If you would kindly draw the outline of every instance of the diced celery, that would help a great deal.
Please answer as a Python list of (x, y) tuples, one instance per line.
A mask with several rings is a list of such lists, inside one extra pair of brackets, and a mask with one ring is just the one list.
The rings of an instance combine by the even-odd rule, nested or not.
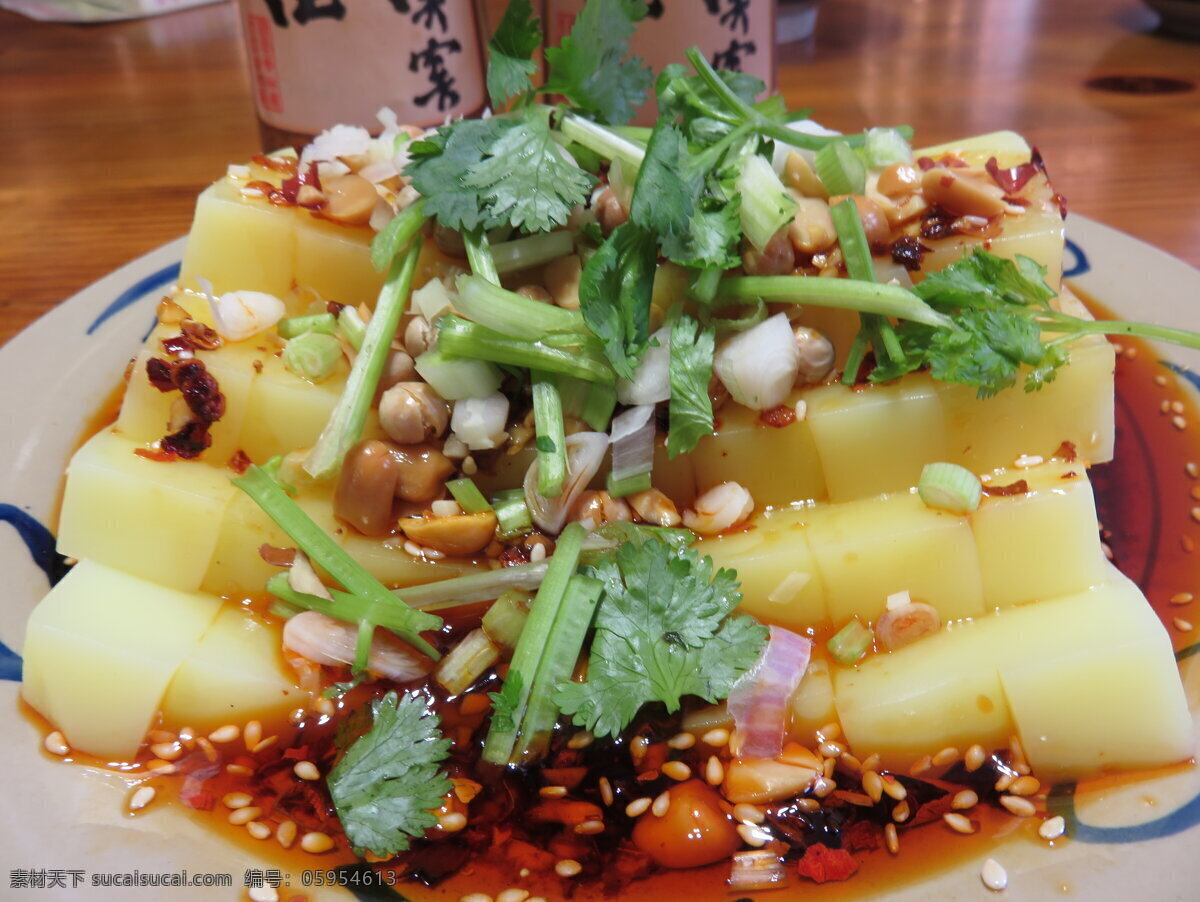
[(528, 616), (529, 607), (532, 597), (530, 593), (517, 590), (508, 590), (496, 599), (482, 618), (482, 627), (494, 643), (512, 651), (515, 647)]
[(454, 697), (469, 688), (499, 660), (500, 649), (482, 628), (477, 628), (466, 635), (449, 651), (440, 663), (435, 673), (435, 679), (441, 685)]
[(468, 513), (473, 514), (491, 510), (491, 506), (475, 484), (473, 480), (468, 477), (463, 477), (458, 479), (447, 482), (446, 486), (455, 500)]
[(492, 504), (499, 526), (499, 537), (503, 539), (511, 538), (529, 531), (532, 527), (532, 518), (522, 489), (513, 489), (499, 492), (492, 496)]
[(844, 627), (828, 640), (827, 647), (834, 659), (839, 663), (846, 666), (851, 666), (860, 660), (874, 641), (874, 635), (871, 629), (860, 622), (857, 617), (853, 617)]

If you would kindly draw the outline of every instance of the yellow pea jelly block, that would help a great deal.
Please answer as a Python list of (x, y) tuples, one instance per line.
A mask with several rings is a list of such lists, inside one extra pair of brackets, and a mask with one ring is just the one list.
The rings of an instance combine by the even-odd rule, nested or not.
[(296, 210), (295, 236), (296, 240), (294, 281), (298, 285), (315, 290), (323, 299), (353, 306), (364, 304), (373, 307), (384, 281), (385, 274), (375, 271), (370, 260), (370, 245), (375, 232), (367, 226), (347, 226), (314, 217), (307, 210)]
[(189, 726), (201, 731), (208, 731), (228, 723), (240, 724), (252, 719), (278, 720), (291, 709), (308, 701), (307, 694), (299, 688), (281, 653), (281, 628), (277, 623), (269, 624), (236, 605), (226, 603), (203, 636), (174, 674), (162, 703), (163, 723), (170, 728)]
[[(236, 493), (224, 511), (211, 559), (202, 583), (205, 591), (232, 598), (242, 598), (263, 592), (267, 581), (281, 570), (262, 559), (258, 549), (264, 544), (286, 548), (295, 547), (294, 541), (248, 496), (235, 488)], [(294, 500), (313, 521), (341, 545), (351, 530), (334, 518), (331, 499), (332, 483), (301, 487)]]
[(967, 518), (927, 508), (913, 491), (885, 497), (814, 508), (809, 515), (807, 538), (827, 592), (828, 615), (835, 629), (856, 616), (865, 621), (876, 619), (884, 609), (887, 596), (907, 590), (913, 599), (927, 602), (937, 608), (943, 621), (979, 615), (984, 609), (984, 596), (975, 542)]
[(1192, 721), (1167, 632), (1139, 589), (1112, 566), (1107, 567), (1111, 582), (1073, 596), (1002, 611), (996, 616), (1006, 634), (999, 658), (999, 675), (1024, 749), (1035, 772), (1044, 779), (1077, 776), (1115, 769), (1140, 769), (1179, 762), (1195, 754)]
[(1004, 486), (1023, 478), (1031, 489), (1028, 493), (1003, 497), (984, 497), (978, 510), (969, 516), (976, 545), (984, 595), (989, 605), (1006, 606), (1074, 593), (1108, 580), (1109, 566), (1101, 548), (1092, 489), (1081, 464), (1054, 462), (1023, 470), (1008, 470), (993, 475), (990, 485)]
[(240, 192), (239, 183), (223, 178), (205, 190), (199, 197), (181, 268), (180, 285), (194, 289), (200, 287), (199, 278), (209, 279), (217, 295), (239, 289), (265, 292), (283, 298), (293, 288), (296, 260), (296, 218), (293, 210), (274, 206), (264, 199), (245, 197)]
[[(725, 567), (737, 570), (743, 597), (740, 609), (762, 619), (801, 632), (829, 620), (829, 611), (826, 602), (827, 589), (808, 541), (807, 511), (781, 510), (757, 518), (749, 529), (701, 541), (696, 546), (698, 552), (713, 559), (715, 568)], [(878, 600), (882, 608), (882, 595)]]
[(163, 586), (89, 560), (82, 560), (42, 599), (30, 615), (26, 632), (22, 694), (27, 701), (64, 733), (70, 747), (109, 761), (131, 761), (155, 716), (168, 683), (216, 617), (221, 604), (217, 598)]
[(830, 663), (820, 648), (814, 650), (809, 666), (790, 700), (788, 737), (808, 747), (817, 745), (815, 734), (820, 728), (838, 719), (834, 698), (834, 693)]
[(58, 534), (58, 551), (69, 557), (91, 560), (186, 592), (198, 588), (211, 559), (223, 513), (235, 490), (230, 481), (232, 471), (198, 461), (153, 461), (134, 453), (141, 446), (105, 429), (80, 448), (69, 463)]
[(896, 382), (853, 391), (839, 385), (817, 388), (808, 392), (808, 419), (824, 473), (830, 502), (848, 501), (915, 485), (925, 464), (944, 456), (945, 434), (942, 406), (935, 383), (926, 374), (915, 374)]
[(832, 667), (835, 702), (843, 731), (852, 749), (862, 756), (878, 753), (886, 768), (906, 768), (919, 758), (950, 745), (963, 749), (976, 742), (990, 748), (1006, 745), (1015, 727), (998, 673), (996, 641), (988, 641), (988, 631), (980, 629), (976, 620), (951, 625), (896, 652), (875, 654), (854, 668)]
[(999, 166), (1009, 168), (1031, 160), (1031, 149), (1027, 141), (1019, 133), (1009, 130), (1003, 130), (954, 140), (913, 150), (914, 159), (924, 156), (936, 159), (947, 154), (957, 155), (970, 165), (980, 167), (984, 165), (990, 157), (996, 157)]
[[(798, 419), (786, 426), (774, 427), (762, 422), (759, 412), (731, 402), (718, 411), (716, 434), (702, 438), (690, 456), (695, 476), (697, 493), (724, 482), (734, 480), (751, 492), (757, 506), (786, 504), (801, 500), (823, 500), (826, 496), (825, 477), (814, 439), (813, 427), (808, 419)], [(790, 406), (820, 390), (794, 391), (786, 403)]]
[(255, 463), (262, 463), (279, 454), (287, 454), (294, 450), (312, 447), (327, 423), (345, 384), (348, 366), (343, 360), (332, 376), (318, 383), (312, 383), (288, 371), (280, 358), (272, 356), (264, 360), (262, 370), (251, 389), (241, 440), (241, 448)]
[(1036, 392), (1025, 392), (1021, 383), (988, 399), (978, 400), (974, 389), (957, 385), (943, 385), (940, 389), (946, 420), (948, 452), (946, 459), (979, 473), (998, 467), (1009, 466), (1022, 455), (1052, 456), (1064, 441), (1073, 442), (1080, 457), (1093, 464), (1112, 460), (1115, 429), (1113, 412), (1115, 355), (1112, 345), (1100, 335), (1077, 340), (1069, 346), (1070, 363), (1059, 370), (1056, 379)]

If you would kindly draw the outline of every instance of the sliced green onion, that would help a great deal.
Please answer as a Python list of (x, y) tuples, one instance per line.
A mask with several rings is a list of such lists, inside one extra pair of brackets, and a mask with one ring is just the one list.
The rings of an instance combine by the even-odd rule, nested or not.
[(699, 303), (708, 304), (716, 297), (724, 271), (719, 268), (714, 267), (695, 271), (695, 275), (689, 283), (685, 293), (688, 298)]
[(406, 305), (422, 244), (420, 236), (416, 236), (405, 252), (394, 261), (381, 291), (359, 352), (353, 364), (345, 386), (324, 429), (304, 463), (304, 469), (315, 478), (324, 479), (337, 473), (348, 450), (360, 439), (390, 347)]
[(434, 676), (436, 681), (452, 696), (458, 695), (468, 689), (500, 659), (500, 649), (482, 628), (477, 628), (466, 634), (446, 655), (439, 664)]
[(740, 200), (739, 213), (743, 232), (752, 245), (761, 252), (773, 236), (795, 216), (796, 202), (787, 192), (782, 182), (769, 161), (754, 153), (746, 159), (741, 172), (736, 179), (736, 187)]
[(608, 430), (617, 401), (615, 387), (593, 382), (587, 395), (579, 415), (594, 431), (603, 432)]
[(913, 160), (911, 147), (905, 137), (897, 128), (871, 128), (866, 131), (863, 153), (868, 165), (875, 167), (889, 166), (896, 163), (909, 163)]
[(358, 622), (355, 651), (355, 656), (351, 669), (352, 673), (357, 674), (362, 673), (367, 667), (371, 647), (374, 635), (375, 625), (371, 620), (364, 618)]
[(827, 648), (834, 659), (839, 663), (845, 666), (852, 666), (862, 657), (871, 646), (874, 640), (874, 632), (868, 627), (863, 625), (855, 616), (841, 629), (827, 641)]
[(574, 239), (572, 233), (566, 230), (559, 230), (520, 238), (492, 245), (491, 250), (496, 269), (500, 274), (514, 272), (542, 265), (572, 253), (574, 249)]
[(823, 146), (816, 153), (814, 159), (814, 169), (820, 181), (830, 195), (860, 195), (864, 193), (866, 182), (866, 167), (862, 159), (845, 140), (839, 139)]
[(512, 589), (534, 590), (542, 583), (548, 564), (544, 561), (515, 565), (466, 575), (417, 586), (406, 587), (395, 591), (402, 592), (407, 605), (421, 610), (436, 611), (493, 600), (505, 591)]
[(817, 278), (808, 276), (744, 276), (723, 279), (718, 294), (720, 298), (745, 300), (757, 297), (766, 302), (788, 302), (882, 314), (944, 328), (956, 328), (951, 319), (936, 311), (912, 292), (901, 287), (848, 279)]
[(497, 367), (485, 361), (462, 357), (450, 357), (436, 349), (423, 353), (416, 358), (414, 365), (418, 373), (443, 399), (451, 401), (487, 397), (498, 389), (504, 377)]
[(532, 388), (538, 469), (538, 493), (545, 498), (557, 497), (561, 492), (567, 469), (566, 440), (562, 403), (554, 377), (535, 370), (532, 375)]
[(607, 477), (607, 489), (613, 498), (620, 498), (648, 490), (652, 487), (651, 476), (650, 472), (643, 472), (618, 480), (613, 478), (610, 472)]
[(446, 483), (447, 488), (454, 499), (464, 511), (470, 514), (480, 513), (492, 509), (490, 504), (480, 491), (472, 479), (468, 477), (463, 477)]
[(596, 123), (572, 113), (565, 113), (560, 128), (563, 135), (608, 160), (620, 160), (626, 163), (635, 171), (639, 168), (645, 156), (645, 148), (638, 144)]
[(438, 320), (438, 348), (448, 355), (471, 358), (530, 369), (538, 369), (610, 385), (615, 384), (615, 375), (607, 363), (585, 350), (549, 347), (546, 343), (512, 338), (488, 328), (453, 315), (445, 315)]
[(931, 462), (923, 468), (918, 484), (918, 494), (927, 507), (938, 509), (961, 515), (969, 514), (979, 507), (982, 496), (982, 486), (978, 477), (968, 469), (948, 462)]
[(373, 267), (380, 272), (388, 271), (396, 257), (421, 229), (425, 221), (423, 209), (425, 199), (420, 199), (396, 215), (373, 239), (370, 254)]
[[(736, 304), (722, 304), (719, 309), (721, 313), (730, 308), (743, 309), (747, 311), (739, 316), (710, 315), (704, 319), (705, 325), (711, 325), (721, 332), (741, 332), (753, 327), (767, 318), (768, 310), (764, 301), (758, 297)], [(706, 312), (701, 310), (702, 315)]]
[(582, 315), (578, 312), (544, 303), (507, 290), (476, 275), (462, 275), (457, 280), (458, 297), (454, 302), (455, 311), (473, 322), (506, 336), (531, 341), (541, 340), (549, 333), (577, 333), (581, 342), (586, 329)]
[(532, 516), (525, 499), (523, 488), (500, 491), (493, 496), (492, 504), (498, 523), (500, 539), (511, 538), (529, 531), (532, 527)]
[(462, 235), (469, 265), (473, 274), (482, 279), (497, 286), (499, 285), (499, 277), (496, 265), (490, 250), (488, 236), (481, 227), (476, 229), (463, 232)]
[(517, 590), (508, 590), (496, 599), (483, 616), (481, 625), (493, 642), (509, 650), (515, 648), (527, 619), (532, 597), (529, 593)]
[(324, 313), (284, 318), (277, 323), (277, 331), (280, 337), (289, 340), (310, 332), (329, 334), (334, 334), (336, 325), (335, 317), (329, 312)]
[(366, 324), (356, 308), (347, 306), (340, 310), (337, 319), (337, 328), (342, 337), (347, 341), (356, 352), (360, 350), (366, 333)]
[[(528, 738), (521, 733), (541, 662), (550, 653), (556, 630), (557, 621), (570, 581), (574, 578), (585, 530), (578, 524), (570, 524), (559, 537), (544, 580), (538, 590), (514, 653), (505, 683), (512, 686), (507, 694), (511, 703), (511, 719), (493, 718), (484, 745), (482, 756), (486, 761), (501, 766), (522, 761), (525, 757), (518, 743), (525, 743)], [(543, 694), (551, 695), (555, 686), (542, 687)], [(580, 645), (587, 627), (579, 635)]]
[(343, 356), (341, 343), (332, 335), (321, 332), (305, 332), (287, 341), (281, 356), (284, 366), (295, 375), (312, 382), (319, 382), (329, 377)]
[(876, 282), (871, 252), (855, 202), (849, 197), (830, 207), (830, 213), (838, 238), (839, 244), (850, 278), (870, 282)]

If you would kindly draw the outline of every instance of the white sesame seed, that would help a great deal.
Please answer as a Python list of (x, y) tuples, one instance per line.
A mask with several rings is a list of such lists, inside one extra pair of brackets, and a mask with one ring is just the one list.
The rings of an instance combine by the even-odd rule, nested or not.
[(581, 864), (577, 861), (573, 859), (562, 859), (555, 864), (555, 873), (562, 878), (570, 878), (576, 876), (581, 872), (582, 868)]
[(892, 812), (892, 820), (897, 823), (903, 823), (907, 821), (910, 816), (911, 812), (910, 806), (908, 800), (904, 800), (897, 803)]
[(701, 740), (704, 744), (715, 747), (720, 747), (725, 745), (729, 742), (730, 734), (726, 728), (714, 728), (706, 732), (702, 735)]
[(435, 518), (443, 518), (456, 516), (462, 513), (462, 510), (457, 502), (451, 499), (435, 500), (430, 505), (430, 511)]
[(1014, 461), (1014, 466), (1021, 469), (1030, 468), (1040, 465), (1044, 462), (1044, 458), (1039, 455), (1027, 455), (1023, 454)]
[(995, 792), (1006, 792), (1011, 785), (1014, 779), (1013, 775), (1009, 774), (1002, 774), (996, 781), (994, 785)]
[(250, 794), (242, 792), (232, 792), (225, 794), (222, 798), (222, 803), (228, 808), (234, 810), (250, 806), (253, 801), (253, 797)]
[(885, 839), (888, 852), (894, 855), (899, 853), (899, 841), (897, 829), (894, 824), (889, 823), (885, 825), (884, 832)]
[(649, 809), (651, 805), (651, 799), (647, 797), (643, 797), (632, 801), (625, 807), (625, 813), (628, 817), (633, 818), (639, 817)]
[(183, 750), (182, 746), (177, 742), (167, 742), (154, 744), (149, 747), (152, 754), (158, 758), (167, 761), (173, 761), (181, 757)]
[(47, 751), (57, 756), (65, 756), (70, 752), (70, 748), (67, 743), (63, 733), (59, 731), (53, 731), (45, 737), (44, 746)]
[(629, 742), (629, 750), (631, 759), (636, 766), (644, 759), (649, 742), (644, 736), (636, 736)]
[(883, 783), (882, 779), (876, 771), (865, 771), (862, 775), (861, 781), (864, 790), (873, 802), (879, 802), (882, 797), (883, 791)]
[(757, 807), (748, 803), (739, 803), (733, 807), (733, 815), (736, 820), (755, 825), (765, 822), (765, 813)]
[(800, 399), (794, 406), (796, 421), (803, 421), (806, 419), (808, 407), (806, 400)]
[(177, 768), (173, 763), (157, 758), (148, 760), (145, 767), (149, 772), (158, 775), (167, 775), (177, 773)]
[(988, 889), (994, 891), (1002, 891), (1008, 886), (1008, 876), (1004, 868), (994, 859), (988, 857), (983, 864), (981, 871), (981, 880)]
[(290, 820), (285, 820), (278, 825), (275, 832), (276, 841), (284, 848), (290, 848), (295, 841), (298, 830), (296, 823)]
[(827, 741), (822, 743), (818, 746), (818, 750), (823, 757), (830, 758), (837, 758), (841, 756), (846, 749), (840, 744), (833, 741)]
[(456, 812), (452, 811), (438, 817), (438, 825), (444, 832), (458, 832), (465, 828), (467, 824), (467, 817), (460, 812)]
[[(931, 769), (933, 765), (931, 756), (926, 755), (913, 764), (909, 770), (910, 775), (917, 776), (926, 772)], [(867, 765), (864, 761), (864, 767)]]
[(545, 560), (547, 554), (545, 545), (541, 543), (536, 543), (530, 549), (529, 553), (530, 561), (534, 563), (540, 562)]
[(581, 822), (573, 827), (575, 834), (586, 835), (595, 835), (603, 832), (605, 828), (603, 821), (593, 819)]
[(544, 798), (561, 798), (566, 796), (567, 790), (566, 786), (556, 785), (544, 786), (539, 789), (539, 795)]
[(717, 756), (714, 755), (709, 757), (705, 769), (705, 779), (708, 784), (712, 786), (720, 785), (724, 781), (725, 771), (724, 766)]
[(484, 893), (470, 893), (460, 897), (459, 902), (493, 902), (492, 897)]
[(1165, 375), (1159, 374), (1154, 377), (1155, 384), (1161, 387), (1164, 387), (1169, 383)]
[(129, 810), (133, 812), (139, 811), (145, 808), (152, 802), (156, 795), (156, 789), (151, 786), (139, 786), (132, 794), (129, 800), (128, 805)]
[(836, 788), (836, 783), (832, 780), (825, 777), (817, 777), (813, 782), (811, 788), (813, 795), (819, 798), (824, 798), (831, 794)]
[(969, 834), (974, 832), (975, 828), (972, 822), (965, 816), (960, 813), (954, 812), (950, 812), (943, 815), (943, 821), (952, 829), (956, 832), (963, 834)]
[(1044, 821), (1039, 827), (1038, 832), (1040, 837), (1048, 841), (1052, 841), (1061, 837), (1065, 834), (1066, 827), (1064, 818), (1060, 816), (1054, 816)]
[(568, 747), (576, 750), (585, 748), (591, 745), (594, 740), (593, 734), (587, 731), (580, 731), (573, 734), (568, 741)]
[(1200, 465), (1193, 461), (1190, 461), (1185, 464), (1185, 472), (1189, 477), (1194, 479), (1200, 476)]
[(303, 851), (313, 854), (320, 854), (332, 850), (335, 844), (332, 838), (321, 832), (312, 831), (304, 834), (300, 841), (300, 846)]
[(194, 729), (186, 726), (181, 728), (178, 735), (178, 741), (184, 745), (185, 747), (190, 749), (196, 737)]
[(1186, 408), (1182, 402), (1177, 400), (1171, 402), (1171, 411), (1176, 414), (1183, 414)]
[(1012, 794), (1019, 796), (1031, 796), (1037, 794), (1041, 788), (1041, 784), (1035, 777), (1029, 776), (1021, 776), (1013, 781), (1009, 789)]
[(260, 722), (256, 720), (252, 720), (246, 724), (243, 730), (244, 743), (247, 750), (252, 750), (262, 739), (262, 726)]
[(272, 831), (269, 825), (261, 821), (250, 821), (246, 826), (247, 832), (254, 838), (258, 840), (266, 840), (272, 835)]
[(691, 777), (692, 773), (691, 768), (684, 762), (675, 760), (671, 760), (664, 763), (661, 768), (662, 773), (670, 779), (680, 782), (687, 780)]
[(199, 747), (209, 763), (217, 763), (219, 755), (211, 741), (204, 737), (198, 737), (195, 741), (195, 745)]
[(664, 791), (655, 798), (651, 806), (651, 812), (657, 817), (662, 817), (666, 815), (670, 807), (670, 791)]
[(979, 802), (977, 793), (971, 790), (962, 790), (955, 795), (951, 802), (951, 807), (956, 810), (965, 810), (974, 807)]
[(820, 809), (821, 805), (819, 800), (811, 798), (798, 798), (793, 802), (794, 806), (806, 812), (812, 813)]
[(680, 732), (669, 739), (667, 744), (671, 748), (677, 750), (686, 750), (692, 748), (696, 742), (696, 738), (694, 734), (687, 732)]
[(611, 783), (608, 778), (601, 776), (598, 782), (599, 791), (604, 805), (611, 806), (614, 801), (614, 794)]
[(1191, 603), (1194, 599), (1193, 593), (1187, 592), (1180, 592), (1172, 596), (1169, 600), (1170, 604), (1175, 605), (1185, 605)]
[(293, 771), (296, 776), (302, 780), (309, 781), (315, 781), (320, 779), (320, 771), (312, 761), (303, 760), (296, 763), (293, 767)]
[(829, 722), (815, 732), (819, 741), (836, 741), (841, 737), (842, 731), (840, 724), (837, 722)]
[(736, 828), (739, 835), (746, 844), (756, 848), (764, 846), (769, 841), (770, 837), (763, 831), (752, 825), (740, 824)]
[(906, 799), (907, 795), (907, 791), (904, 785), (897, 780), (889, 776), (889, 777), (883, 780), (883, 791), (893, 799), (899, 801)]
[(529, 891), (521, 888), (512, 887), (504, 890), (497, 894), (495, 902), (526, 902), (530, 895)]
[(1031, 817), (1036, 813), (1036, 809), (1033, 803), (1027, 799), (1018, 796), (1010, 795), (1002, 795), (999, 800), (1001, 805), (1011, 813), (1019, 817)]
[(1173, 620), (1173, 624), (1178, 631), (1185, 632), (1190, 632), (1193, 628), (1193, 624), (1187, 620), (1176, 616)]
[(958, 762), (960, 755), (959, 750), (954, 747), (946, 747), (935, 754), (931, 759), (933, 764), (939, 767), (949, 767)]
[(827, 778), (833, 778), (837, 763), (839, 759), (835, 758), (824, 758), (822, 764), (822, 773)]
[(176, 734), (166, 730), (156, 729), (149, 731), (146, 736), (147, 740), (152, 744), (174, 742), (180, 737)]
[(254, 773), (253, 768), (245, 765), (237, 764), (227, 764), (226, 769), (227, 773), (242, 776), (248, 776)]
[(238, 826), (243, 826), (251, 821), (258, 819), (263, 813), (262, 808), (255, 806), (248, 806), (239, 808), (231, 812), (227, 819), (229, 823)]

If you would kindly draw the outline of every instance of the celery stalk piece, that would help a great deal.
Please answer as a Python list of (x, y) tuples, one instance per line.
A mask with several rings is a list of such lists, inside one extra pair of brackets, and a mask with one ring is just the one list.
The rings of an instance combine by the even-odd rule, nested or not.
[(540, 759), (548, 750), (551, 736), (560, 710), (554, 699), (554, 690), (561, 684), (570, 680), (603, 590), (603, 583), (591, 577), (575, 575), (568, 582), (549, 643), (541, 657), (521, 728), (519, 746), (509, 760), (509, 764), (522, 765)]
[(932, 308), (910, 291), (900, 287), (849, 279), (823, 279), (804, 276), (743, 276), (721, 280), (717, 297), (734, 300), (760, 298), (766, 302), (788, 302), (882, 314), (938, 327), (955, 328), (952, 320)]
[(332, 335), (335, 331), (336, 321), (332, 313), (319, 313), (321, 314), (304, 315), (285, 318), (278, 322), (276, 328), (280, 337), (289, 340), (309, 332), (323, 333)]
[(492, 509), (492, 507), (471, 478), (463, 477), (446, 483), (447, 488), (454, 499), (464, 511), (470, 514), (478, 513)]
[[(513, 590), (528, 591), (537, 590), (544, 578), (549, 565), (545, 561), (514, 565), (490, 571), (481, 572), (397, 590), (397, 595), (402, 591), (405, 602), (412, 608), (429, 611), (438, 611), (469, 604), (474, 604), (496, 598), (504, 591)], [(501, 502), (497, 498), (495, 510), (501, 510)]]
[(373, 239), (371, 247), (371, 262), (376, 270), (382, 272), (389, 270), (396, 256), (408, 245), (421, 229), (425, 221), (423, 209), (425, 201), (420, 199), (396, 215)]
[(304, 470), (317, 479), (327, 479), (337, 473), (347, 452), (360, 438), (391, 343), (406, 305), (422, 244), (421, 238), (416, 236), (405, 252), (393, 262), (343, 391), (327, 424), (303, 464)]
[(417, 356), (414, 367), (424, 380), (444, 399), (448, 401), (486, 397), (499, 389), (503, 379), (501, 371), (491, 363), (466, 357), (449, 357), (437, 349), (432, 349)]
[(366, 333), (366, 325), (356, 308), (348, 306), (340, 310), (337, 319), (337, 329), (339, 333), (351, 346), (356, 352), (360, 350)]
[(496, 286), (500, 284), (499, 276), (494, 258), (490, 249), (487, 233), (480, 227), (463, 233), (463, 237), (469, 265), (473, 274)]
[(820, 181), (830, 195), (844, 195), (863, 194), (865, 190), (867, 172), (865, 163), (855, 150), (844, 140), (838, 140), (823, 147), (816, 152), (813, 163), (814, 169)]
[(491, 250), (496, 269), (501, 274), (518, 271), (542, 265), (572, 253), (574, 249), (574, 239), (570, 231), (558, 230), (550, 232), (532, 235), (492, 245)]
[(440, 663), (435, 673), (435, 680), (446, 689), (451, 696), (457, 696), (469, 688), (500, 659), (500, 649), (483, 629), (478, 628), (466, 634), (446, 655)]
[(852, 666), (857, 663), (870, 647), (874, 640), (874, 634), (872, 630), (860, 622), (857, 617), (853, 617), (846, 625), (827, 641), (827, 647), (834, 659), (844, 666)]
[(618, 480), (614, 479), (610, 472), (607, 479), (607, 489), (613, 498), (620, 498), (648, 490), (652, 487), (651, 476), (650, 472), (643, 472)]
[(735, 182), (740, 200), (739, 214), (744, 234), (755, 248), (762, 251), (774, 235), (795, 216), (796, 202), (787, 192), (782, 182), (770, 163), (765, 158), (753, 153), (744, 162), (742, 169)]
[(532, 375), (532, 387), (538, 470), (538, 493), (546, 498), (557, 497), (561, 492), (567, 469), (566, 440), (562, 403), (554, 376), (535, 370)]
[(563, 117), (560, 130), (564, 136), (609, 160), (618, 160), (629, 166), (632, 172), (636, 172), (640, 167), (645, 157), (645, 148), (605, 127), (572, 113), (566, 113)]
[(615, 374), (605, 362), (584, 348), (570, 349), (550, 346), (544, 342), (515, 339), (454, 315), (446, 315), (438, 319), (438, 350), (447, 355), (483, 360), (531, 369), (537, 369), (610, 385), (615, 385)]
[(493, 642), (510, 651), (515, 648), (527, 619), (531, 598), (530, 594), (517, 590), (508, 590), (499, 596), (483, 615), (481, 626)]
[(526, 532), (532, 528), (532, 517), (525, 498), (523, 489), (513, 489), (498, 492), (493, 496), (492, 503), (499, 525), (501, 538), (511, 538)]
[(422, 631), (439, 629), (443, 623), (440, 617), (412, 609), (403, 603), (357, 562), (313, 521), (262, 468), (251, 465), (243, 475), (233, 480), (233, 484), (244, 492), (296, 543), (297, 547), (341, 585), (347, 594), (356, 598), (364, 605), (365, 616), (395, 632), (415, 647), (436, 659), (439, 653), (419, 635)]
[(507, 290), (476, 275), (461, 275), (456, 282), (458, 296), (454, 303), (455, 311), (470, 320), (504, 335), (529, 341), (537, 341), (552, 333), (577, 334), (581, 343), (586, 335), (586, 327), (581, 313), (537, 301)]
[[(483, 749), (483, 760), (502, 766), (523, 758), (519, 753), (518, 742), (523, 742), (522, 729), (542, 657), (551, 652), (550, 646), (555, 637), (556, 626), (570, 580), (574, 577), (585, 532), (582, 526), (574, 523), (567, 526), (559, 538), (544, 579), (536, 595), (514, 653), (501, 698), (505, 705), (505, 717), (494, 716)], [(553, 693), (554, 686), (542, 688), (545, 693)]]
[(284, 367), (297, 376), (312, 382), (319, 382), (329, 377), (343, 356), (341, 343), (332, 335), (315, 331), (301, 333), (288, 340), (281, 356)]

